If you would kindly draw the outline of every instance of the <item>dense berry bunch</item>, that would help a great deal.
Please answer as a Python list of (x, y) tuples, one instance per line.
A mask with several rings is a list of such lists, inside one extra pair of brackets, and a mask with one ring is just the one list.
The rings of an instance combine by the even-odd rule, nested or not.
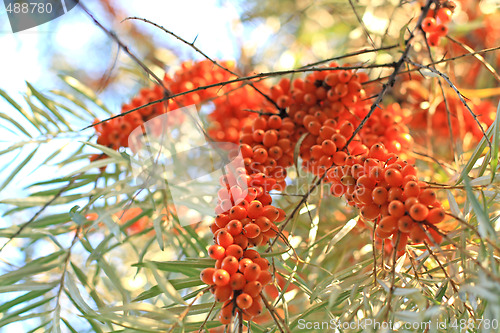
[(400, 159), (396, 154), (388, 153), (382, 144), (374, 144), (367, 154), (355, 157), (349, 156), (345, 161), (345, 165), (333, 167), (327, 174), (327, 180), (331, 182), (331, 192), (335, 197), (344, 195), (349, 205), (354, 206), (360, 209), (360, 217), (365, 220), (373, 221), (377, 224), (376, 232), (377, 236), (384, 239), (392, 237), (393, 246), (398, 241), (398, 251), (402, 251), (409, 240), (415, 243), (420, 243), (427, 239), (432, 244), (441, 242), (442, 238), (439, 233), (430, 226), (442, 222), (445, 217), (445, 213), (433, 190), (428, 188), (427, 183), (418, 181), (415, 167)]
[(448, 23), (451, 22), (453, 11), (456, 5), (451, 1), (443, 1), (434, 9), (429, 10), (426, 18), (422, 22), (422, 30), (427, 33), (427, 39), (429, 46), (438, 46), (441, 38), (448, 34)]
[[(222, 187), (218, 194), (218, 203), (215, 210), (217, 215), (211, 229), (214, 235), (214, 245), (209, 247), (208, 253), (211, 258), (216, 259), (215, 267), (204, 269), (201, 273), (202, 281), (212, 286), (211, 290), (218, 302), (224, 302), (219, 318), (222, 324), (228, 324), (237, 313), (241, 313), (245, 321), (262, 313), (263, 304), (261, 298), (261, 290), (272, 281), (272, 275), (269, 270), (269, 262), (260, 256), (258, 252), (250, 248), (265, 244), (280, 233), (275, 223), (283, 221), (286, 215), (284, 211), (271, 205), (272, 199), (268, 192), (276, 185), (276, 179), (272, 178), (261, 172), (252, 173), (242, 168), (227, 174), (220, 179)], [(241, 149), (252, 151), (249, 145)]]
[[(265, 97), (248, 84), (240, 85), (233, 84), (235, 89), (228, 92), (224, 95), (213, 100), (214, 110), (209, 114), (210, 126), (208, 133), (214, 140), (222, 142), (228, 142), (239, 143), (240, 132), (243, 127), (252, 125), (252, 119), (256, 118), (259, 114), (247, 110), (259, 110), (265, 103)], [(262, 84), (255, 84), (261, 92), (266, 93), (268, 89)]]
[[(97, 143), (116, 150), (120, 147), (129, 147), (128, 139), (133, 130), (153, 118), (163, 114), (169, 110), (175, 110), (181, 107), (198, 104), (214, 98), (233, 88), (229, 86), (208, 88), (178, 96), (167, 101), (155, 103), (151, 105), (142, 107), (149, 103), (160, 100), (168, 95), (174, 95), (190, 91), (197, 88), (226, 81), (237, 77), (207, 60), (198, 62), (184, 62), (171, 78), (167, 73), (162, 81), (166, 91), (160, 85), (156, 85), (151, 88), (143, 88), (130, 102), (123, 105), (120, 113), (125, 113), (131, 110), (139, 108), (138, 110), (99, 124), (94, 127), (98, 136)], [(220, 65), (230, 70), (234, 70), (234, 62), (226, 61)], [(103, 154), (91, 156), (92, 160), (105, 157)], [(100, 123), (97, 118), (94, 123)]]

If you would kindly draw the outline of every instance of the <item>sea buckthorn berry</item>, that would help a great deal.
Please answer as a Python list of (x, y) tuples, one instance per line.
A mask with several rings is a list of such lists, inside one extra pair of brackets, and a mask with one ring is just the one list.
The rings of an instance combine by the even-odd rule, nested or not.
[(220, 228), (224, 228), (230, 220), (229, 216), (226, 214), (218, 214), (215, 219), (215, 224)]
[(209, 256), (213, 259), (220, 259), (224, 258), (225, 254), (225, 248), (219, 245), (214, 244), (209, 247), (208, 252)]
[(246, 217), (247, 217), (247, 209), (239, 205), (231, 208), (231, 209), (229, 212), (229, 219), (232, 220), (240, 220)]
[(429, 212), (428, 208), (425, 205), (418, 203), (412, 206), (409, 211), (410, 216), (416, 221), (421, 221), (425, 220)]
[(388, 192), (385, 188), (381, 187), (376, 187), (372, 192), (372, 199), (375, 204), (381, 205), (386, 203), (387, 201), (388, 196)]
[(243, 254), (243, 250), (239, 245), (233, 244), (229, 246), (228, 246), (225, 252), (226, 256), (232, 256), (238, 259), (242, 258)]
[(422, 27), (423, 31), (429, 33), (434, 31), (436, 27), (437, 26), (436, 21), (433, 17), (426, 17), (422, 22)]
[(230, 280), (230, 275), (226, 270), (222, 269), (217, 269), (213, 274), (213, 283), (218, 286), (224, 286), (228, 284)]
[(249, 315), (248, 316), (252, 318), (257, 316), (261, 315), (263, 311), (263, 307), (262, 303), (258, 300), (254, 299), (252, 305), (253, 306), (251, 306), (245, 310), (245, 313)]
[(217, 241), (218, 245), (222, 246), (222, 247), (226, 248), (232, 244), (233, 244), (234, 240), (233, 236), (226, 230), (222, 229), (218, 231), (217, 237)]
[(254, 219), (262, 215), (263, 207), (262, 203), (260, 201), (256, 200), (255, 200), (250, 203), (248, 208), (247, 211), (248, 217)]
[(222, 260), (221, 269), (225, 270), (226, 271), (231, 275), (237, 272), (238, 271), (239, 263), (237, 258), (233, 256), (228, 256)]
[[(255, 280), (256, 281), (251, 281), (247, 283), (246, 284), (243, 290), (243, 292), (248, 294), (252, 297), (254, 297), (254, 298), (259, 296), (263, 288), (263, 284), (259, 281)], [(263, 272), (265, 271), (262, 271), (259, 276), (259, 279)]]
[(415, 223), (410, 232), (409, 235), (413, 242), (418, 243), (422, 243), (427, 237), (427, 236), (422, 225), (418, 223)]
[(444, 220), (446, 215), (445, 211), (441, 208), (432, 208), (429, 212), (427, 217), (426, 219), (429, 223), (434, 224), (436, 224), (441, 222)]
[(432, 33), (427, 37), (428, 45), (434, 47), (439, 45), (439, 43), (441, 36), (437, 33)]
[(393, 187), (389, 189), (388, 194), (388, 201), (399, 200), (399, 201), (403, 201), (404, 199), (404, 193), (402, 189), (398, 187)]
[(268, 260), (264, 258), (257, 258), (252, 261), (260, 266), (262, 270), (266, 270), (268, 269), (270, 265)]
[(384, 176), (385, 181), (391, 186), (394, 187), (398, 187), (403, 185), (403, 177), (400, 171), (398, 170), (393, 169), (389, 169), (385, 171)]
[(435, 32), (434, 33), (442, 37), (443, 36), (447, 35), (448, 31), (448, 27), (442, 23), (435, 28)]
[(421, 203), (425, 205), (429, 205), (433, 204), (436, 200), (437, 199), (434, 190), (430, 189), (426, 189), (422, 191), (421, 192), (418, 198)]
[(206, 268), (200, 272), (200, 279), (205, 283), (209, 285), (213, 285), (214, 284), (213, 277), (216, 270), (217, 269), (213, 268), (209, 267), (210, 268)]
[(332, 156), (335, 153), (337, 148), (336, 147), (335, 143), (332, 142), (334, 141), (328, 140), (324, 140), (321, 145), (322, 151), (324, 154)]
[(249, 295), (245, 293), (241, 293), (236, 299), (236, 305), (241, 309), (247, 309), (252, 305), (253, 301), (252, 297)]
[(215, 299), (218, 302), (224, 302), (230, 299), (233, 295), (233, 289), (228, 285), (223, 285), (221, 286), (217, 285), (217, 286), (214, 293)]
[(452, 12), (449, 8), (440, 8), (437, 12), (437, 17), (441, 22), (445, 24), (451, 22)]
[(239, 261), (239, 271), (243, 274), (247, 266), (251, 264), (254, 262), (250, 259), (248, 258), (244, 258)]
[(240, 235), (234, 237), (233, 242), (233, 244), (240, 246), (242, 249), (246, 249), (247, 248), (249, 244), (248, 239), (245, 235), (240, 234)]
[(258, 278), (258, 282), (259, 282), (264, 286), (268, 284), (272, 281), (272, 273), (267, 270), (264, 270), (263, 272), (262, 270)]
[(389, 233), (396, 229), (398, 226), (398, 218), (397, 218), (393, 216), (387, 216), (383, 218), (382, 218), (379, 223), (378, 226), (381, 230), (387, 233)]
[(265, 206), (262, 211), (262, 216), (266, 217), (272, 222), (273, 222), (278, 218), (279, 214), (280, 214), (278, 209), (276, 207), (272, 206)]
[[(251, 263), (253, 264), (248, 265), (246, 269), (245, 268), (244, 276), (247, 281), (256, 281), (261, 271), (261, 269), (259, 265), (255, 263)], [(217, 273), (214, 273), (214, 277), (215, 275)]]
[(268, 157), (268, 154), (266, 149), (262, 148), (258, 148), (254, 150), (254, 154), (253, 158), (255, 162), (260, 163), (264, 163)]
[(417, 183), (418, 182), (412, 181), (410, 181), (406, 183), (404, 187), (404, 194), (405, 194), (407, 198), (414, 197), (418, 197), (418, 196), (420, 192), (420, 188)]
[(239, 273), (236, 273), (232, 275), (231, 276), (229, 284), (233, 290), (241, 290), (245, 287), (246, 283), (246, 279), (244, 278), (243, 274)]
[(243, 228), (243, 232), (246, 237), (250, 238), (254, 238), (259, 236), (261, 232), (261, 231), (258, 225), (254, 223), (249, 223)]
[(264, 216), (259, 216), (259, 217), (255, 219), (255, 224), (260, 227), (261, 232), (265, 232), (269, 230), (271, 227), (272, 222), (266, 217)]
[(398, 221), (398, 227), (399, 231), (405, 233), (409, 233), (413, 227), (415, 223), (411, 217), (407, 215), (400, 217)]
[(405, 209), (404, 205), (401, 201), (397, 200), (394, 200), (389, 203), (388, 210), (390, 215), (396, 217), (400, 217), (404, 215), (405, 213)]
[(277, 129), (281, 128), (282, 124), (282, 119), (277, 115), (272, 115), (274, 116), (270, 116), (267, 123), (269, 128), (273, 129)]
[(406, 210), (409, 211), (413, 205), (419, 203), (418, 199), (415, 197), (409, 197), (411, 198), (407, 198), (404, 203), (405, 207)]
[(260, 258), (260, 254), (255, 250), (251, 249), (247, 249), (249, 250), (244, 251), (244, 258), (248, 258), (252, 260), (259, 258)]
[(373, 204), (369, 204), (371, 205), (366, 205), (363, 207), (362, 207), (360, 212), (363, 217), (364, 218), (368, 220), (372, 220), (376, 218), (380, 215), (380, 209), (377, 205)]
[(242, 223), (238, 220), (231, 220), (226, 226), (227, 231), (233, 236), (237, 236), (237, 235), (241, 234), (243, 228)]

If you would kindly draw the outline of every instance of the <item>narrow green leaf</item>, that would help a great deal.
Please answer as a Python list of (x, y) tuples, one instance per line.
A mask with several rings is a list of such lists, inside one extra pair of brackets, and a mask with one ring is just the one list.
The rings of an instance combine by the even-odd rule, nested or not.
[(32, 158), (36, 153), (39, 147), (37, 147), (17, 166), (5, 180), (0, 186), (0, 191), (2, 191), (12, 180), (26, 165)]
[(173, 301), (177, 303), (183, 304), (187, 304), (186, 303), (182, 298), (175, 288), (173, 286), (168, 280), (158, 273), (157, 268), (154, 264), (148, 262), (145, 267), (149, 268), (163, 293), (167, 296)]
[(2, 118), (8, 121), (14, 125), (17, 128), (29, 137), (31, 138), (32, 137), (30, 133), (22, 126), (15, 120), (6, 114), (2, 113), (0, 113), (0, 118)]
[(493, 130), (492, 147), (491, 154), (492, 152), (491, 165), (491, 181), (493, 182), (496, 174), (497, 172), (498, 161), (499, 157), (500, 141), (500, 102), (498, 103), (496, 117), (494, 123), (492, 124)]
[(109, 114), (111, 114), (111, 113), (106, 107), (102, 101), (96, 96), (92, 89), (91, 89), (73, 77), (61, 75), (61, 79), (72, 88), (81, 94), (86, 97), (98, 106)]
[(41, 130), (40, 122), (35, 118), (29, 114), (17, 103), (7, 94), (4, 90), (0, 89), (0, 96), (1, 96), (10, 104), (16, 109), (17, 109), (20, 114), (26, 119), (42, 134), (44, 133)]
[(467, 194), (467, 198), (470, 202), (474, 211), (476, 214), (478, 225), (478, 231), (481, 237), (486, 237), (490, 238), (494, 240), (496, 239), (496, 233), (494, 227), (490, 223), (488, 214), (483, 208), (479, 202), (472, 189), (469, 178), (466, 176), (464, 179), (465, 186)]

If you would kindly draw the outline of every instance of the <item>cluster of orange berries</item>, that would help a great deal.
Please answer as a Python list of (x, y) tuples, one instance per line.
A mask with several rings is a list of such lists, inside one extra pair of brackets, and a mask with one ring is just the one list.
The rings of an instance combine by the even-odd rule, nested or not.
[[(216, 301), (223, 302), (219, 317), (222, 324), (229, 324), (234, 316), (240, 313), (245, 321), (261, 314), (263, 307), (261, 296), (262, 289), (272, 281), (272, 275), (269, 270), (269, 262), (260, 256), (258, 252), (249, 248), (267, 244), (270, 238), (275, 237), (280, 233), (275, 223), (283, 221), (285, 217), (284, 211), (271, 205), (272, 199), (268, 192), (276, 185), (276, 179), (272, 178), (261, 172), (249, 173), (243, 168), (225, 174), (220, 180), (222, 187), (218, 194), (218, 203), (215, 210), (217, 215), (211, 229), (214, 235), (214, 245), (209, 246), (208, 253), (211, 258), (216, 259), (215, 267), (203, 269), (200, 276), (202, 281), (212, 286), (211, 290), (215, 296)], [(244, 149), (252, 151), (249, 145)]]
[(331, 188), (332, 195), (339, 197), (344, 195), (349, 205), (354, 206), (360, 209), (360, 216), (363, 220), (376, 221), (376, 237), (383, 239), (392, 238), (392, 245), (397, 245), (397, 251), (403, 251), (409, 239), (416, 243), (420, 243), (426, 240), (433, 244), (439, 244), (442, 240), (440, 233), (430, 226), (442, 222), (446, 215), (434, 191), (428, 187), (427, 183), (418, 181), (416, 169), (393, 153), (388, 153), (383, 144), (374, 144), (367, 153), (359, 156), (349, 156), (345, 159), (344, 164), (333, 167), (327, 173), (327, 180), (332, 183)]
[[(238, 143), (240, 138), (240, 132), (243, 127), (252, 125), (252, 120), (259, 115), (248, 110), (258, 110), (265, 102), (265, 97), (248, 84), (239, 85), (233, 84), (235, 87), (224, 95), (213, 100), (214, 108), (208, 116), (210, 123), (208, 134), (216, 141)], [(262, 84), (253, 83), (263, 94), (267, 93), (266, 87)]]
[(444, 1), (440, 3), (438, 8), (432, 9), (427, 13), (427, 17), (422, 21), (422, 30), (427, 33), (427, 39), (429, 46), (438, 46), (441, 38), (448, 34), (448, 23), (451, 22), (453, 11), (456, 6), (453, 1)]
[[(97, 143), (116, 150), (121, 147), (129, 147), (129, 137), (133, 130), (153, 118), (163, 114), (170, 110), (174, 110), (184, 106), (197, 105), (225, 93), (230, 90), (231, 86), (219, 87), (213, 87), (192, 92), (161, 102), (144, 107), (142, 106), (166, 97), (166, 93), (173, 95), (190, 91), (197, 88), (233, 79), (237, 77), (207, 60), (196, 62), (185, 62), (181, 64), (181, 68), (175, 72), (172, 77), (166, 74), (162, 82), (167, 91), (160, 85), (155, 85), (151, 88), (143, 88), (130, 102), (122, 105), (121, 114), (137, 108), (141, 108), (135, 111), (99, 124), (98, 118), (94, 121), (97, 137)], [(226, 61), (220, 65), (230, 70), (234, 70), (235, 66), (234, 62)], [(105, 158), (105, 154), (91, 156), (91, 160)]]

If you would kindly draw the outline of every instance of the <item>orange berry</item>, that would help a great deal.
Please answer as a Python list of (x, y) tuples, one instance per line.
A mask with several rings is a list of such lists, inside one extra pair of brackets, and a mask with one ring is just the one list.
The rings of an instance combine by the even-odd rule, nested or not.
[(420, 202), (425, 205), (432, 205), (436, 200), (436, 195), (433, 189), (426, 189), (422, 191), (421, 191), (418, 197), (419, 201)]
[(239, 308), (245, 310), (243, 309), (247, 309), (252, 305), (253, 301), (252, 297), (249, 295), (245, 293), (241, 293), (236, 299), (236, 303)]
[(419, 187), (417, 182), (413, 181), (410, 181), (406, 183), (404, 187), (404, 194), (405, 194), (407, 198), (414, 197), (418, 197), (418, 196), (420, 192), (420, 187)]
[(413, 227), (413, 226), (415, 223), (411, 217), (406, 215), (399, 218), (398, 223), (398, 227), (399, 231), (405, 233), (409, 233)]
[(214, 244), (209, 247), (208, 252), (209, 256), (213, 259), (220, 259), (224, 258), (225, 254), (225, 248), (219, 245)]
[(446, 214), (444, 210), (441, 208), (432, 208), (429, 212), (427, 216), (427, 221), (432, 224), (436, 224), (442, 222), (445, 218)]
[(411, 230), (409, 234), (409, 237), (416, 243), (422, 243), (427, 237), (422, 225), (417, 223), (415, 223)]
[(268, 260), (264, 258), (257, 258), (253, 260), (253, 262), (259, 265), (262, 270), (266, 270), (268, 269), (270, 265)]
[(381, 205), (387, 202), (388, 195), (388, 191), (385, 188), (381, 187), (376, 187), (372, 192), (372, 199), (375, 204)]
[(245, 270), (248, 266), (249, 265), (253, 263), (254, 262), (250, 259), (248, 258), (244, 258), (239, 261), (239, 271), (242, 273), (244, 273)]
[(216, 286), (214, 294), (216, 302), (222, 302), (226, 301), (232, 297), (233, 293), (233, 289), (228, 285), (225, 285), (221, 286)]
[[(261, 269), (259, 265), (255, 263), (249, 264), (246, 268), (244, 272), (244, 276), (247, 281), (256, 281), (261, 271)], [(215, 272), (214, 275), (215, 277)]]
[(394, 200), (389, 203), (388, 210), (390, 215), (396, 217), (400, 217), (404, 215), (405, 213), (405, 209), (404, 205), (401, 201), (397, 200)]
[(217, 269), (213, 274), (213, 283), (217, 285), (218, 286), (224, 286), (228, 284), (230, 280), (230, 275), (226, 270), (222, 269)]
[(422, 27), (423, 31), (428, 33), (434, 31), (436, 27), (437, 26), (436, 21), (433, 17), (426, 17), (422, 22)]
[(378, 228), (380, 228), (380, 230), (384, 232), (389, 233), (395, 230), (398, 226), (398, 220), (396, 217), (392, 216), (387, 216), (383, 218), (379, 221)]
[(209, 267), (211, 268), (206, 268), (200, 272), (200, 279), (205, 283), (209, 285), (213, 285), (214, 284), (213, 279), (214, 273), (216, 270), (217, 269), (213, 268)]
[(393, 187), (398, 187), (403, 185), (403, 177), (400, 171), (399, 170), (391, 169), (387, 169), (384, 174), (384, 178), (389, 185)]
[[(263, 284), (259, 281), (249, 281), (245, 286), (243, 290), (243, 292), (248, 294), (252, 297), (258, 297), (260, 294), (263, 288)], [(264, 271), (260, 273), (262, 274)]]
[(243, 254), (243, 250), (239, 245), (233, 244), (226, 248), (225, 253), (226, 256), (232, 256), (238, 259), (242, 258)]
[(230, 245), (233, 244), (234, 240), (233, 236), (226, 230), (224, 229), (220, 229), (218, 232), (216, 239), (218, 244), (223, 247), (226, 248)]
[(260, 258), (260, 254), (255, 250), (251, 249), (244, 251), (244, 258), (248, 258), (252, 260), (259, 258)]
[(247, 212), (249, 218), (254, 219), (262, 215), (263, 207), (262, 203), (260, 201), (256, 200), (253, 200), (249, 205)]
[(243, 232), (246, 237), (250, 238), (254, 238), (259, 236), (261, 232), (261, 231), (258, 225), (254, 223), (249, 223), (243, 228)]
[(429, 212), (428, 208), (425, 205), (418, 203), (412, 206), (409, 211), (411, 217), (416, 221), (422, 221), (427, 218), (427, 216)]
[(241, 290), (245, 287), (246, 283), (246, 279), (244, 278), (243, 274), (239, 273), (236, 273), (231, 276), (229, 284), (233, 290)]
[(441, 22), (445, 24), (451, 21), (452, 14), (453, 14), (451, 10), (448, 8), (440, 8), (437, 12), (437, 17)]
[(258, 278), (258, 282), (259, 282), (264, 286), (268, 284), (272, 281), (272, 273), (267, 270), (262, 270)]

